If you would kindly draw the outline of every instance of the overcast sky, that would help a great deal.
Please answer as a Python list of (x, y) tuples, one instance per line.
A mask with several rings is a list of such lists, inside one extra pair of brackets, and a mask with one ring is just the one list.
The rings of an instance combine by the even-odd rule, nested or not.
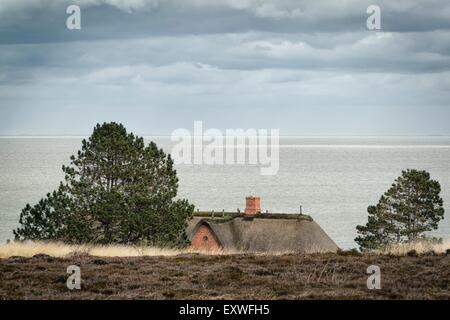
[[(30, 134), (50, 135), (89, 134), (96, 122), (119, 121), (138, 134), (169, 134), (177, 128), (193, 128), (193, 120), (203, 120), (206, 128), (277, 128), (282, 135), (411, 135), (450, 134), (450, 0), (318, 1), (284, 0), (273, 1), (252, 0), (0, 0), (0, 135)], [(381, 7), (381, 31), (370, 31), (366, 29), (367, 7), (375, 3)], [(66, 25), (68, 4), (79, 4), (81, 9), (82, 30), (67, 30)]]

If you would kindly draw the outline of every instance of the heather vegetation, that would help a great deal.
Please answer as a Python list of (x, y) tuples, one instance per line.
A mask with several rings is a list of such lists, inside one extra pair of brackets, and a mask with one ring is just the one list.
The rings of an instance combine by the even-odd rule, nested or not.
[[(172, 256), (102, 257), (91, 256), (80, 252), (61, 258), (54, 258), (43, 254), (28, 258), (16, 256), (0, 260), (0, 299), (196, 299), (200, 300), (211, 299), (402, 299), (449, 299), (450, 271), (450, 254), (429, 252), (421, 254), (396, 256), (375, 254), (357, 254), (353, 252), (340, 252), (336, 254), (294, 254), (272, 255), (239, 254), (209, 255), (190, 253), (182, 253)], [(67, 277), (66, 269), (68, 265), (79, 265), (82, 271), (81, 290), (68, 290), (66, 285)], [(371, 265), (377, 265), (382, 267), (381, 290), (368, 290), (366, 268)]]

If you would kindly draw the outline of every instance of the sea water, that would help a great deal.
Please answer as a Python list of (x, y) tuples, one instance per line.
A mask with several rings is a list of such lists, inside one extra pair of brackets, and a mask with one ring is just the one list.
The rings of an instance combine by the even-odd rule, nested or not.
[[(450, 213), (450, 137), (285, 137), (280, 139), (279, 172), (272, 176), (262, 176), (259, 165), (177, 165), (179, 181), (179, 197), (187, 198), (200, 210), (230, 211), (243, 210), (245, 205), (245, 195), (256, 194), (261, 197), (262, 210), (277, 213), (298, 213), (301, 205), (303, 213), (311, 215), (341, 248), (355, 248), (356, 225), (367, 222), (367, 206), (376, 204), (380, 197), (406, 167), (430, 171), (432, 178), (440, 181), (447, 218)], [(17, 227), (21, 209), (28, 203), (34, 204), (47, 193), (57, 188), (63, 176), (61, 166), (69, 163), (69, 157), (80, 148), (82, 137), (1, 137), (0, 142), (0, 243), (13, 238), (12, 230)], [(432, 234), (450, 240), (450, 218), (440, 221), (439, 229)], [(152, 140), (169, 153), (173, 145), (168, 137), (147, 137), (146, 142)]]

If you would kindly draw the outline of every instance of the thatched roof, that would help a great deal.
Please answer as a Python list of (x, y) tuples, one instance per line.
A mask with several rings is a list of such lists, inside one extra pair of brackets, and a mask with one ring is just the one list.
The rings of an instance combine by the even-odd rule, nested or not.
[(308, 216), (300, 215), (295, 215), (261, 214), (254, 217), (248, 217), (241, 215), (231, 217), (223, 219), (216, 219), (201, 217), (194, 217), (190, 222), (187, 229), (187, 234), (190, 240), (202, 224), (207, 225), (215, 234), (219, 242), (224, 249), (255, 252), (297, 252), (302, 253), (325, 252), (335, 252), (339, 249), (332, 239), (327, 235), (323, 229)]

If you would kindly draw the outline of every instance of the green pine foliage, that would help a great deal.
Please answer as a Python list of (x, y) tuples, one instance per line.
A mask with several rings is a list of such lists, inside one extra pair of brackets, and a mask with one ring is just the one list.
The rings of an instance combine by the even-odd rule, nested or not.
[(57, 240), (73, 243), (96, 243), (105, 244), (112, 243), (133, 244), (142, 243), (161, 246), (182, 246), (188, 243), (185, 231), (186, 223), (192, 216), (194, 208), (187, 200), (177, 199), (178, 181), (171, 157), (167, 155), (152, 142), (146, 146), (143, 139), (127, 132), (123, 125), (115, 123), (106, 123), (96, 126), (90, 138), (82, 141), (82, 147), (76, 156), (72, 156), (70, 166), (63, 166), (65, 179), (58, 189), (34, 206), (27, 205), (22, 211), (20, 219), (20, 227), (14, 231), (16, 240)]
[(415, 241), (426, 237), (425, 233), (437, 229), (439, 221), (444, 217), (443, 199), (440, 196), (441, 188), (439, 182), (431, 179), (429, 172), (410, 169), (402, 172), (401, 176), (397, 178), (391, 187), (380, 199), (377, 205), (368, 207), (368, 221), (366, 225), (361, 225), (357, 226), (358, 237), (354, 240), (359, 244), (361, 250), (371, 250), (381, 248), (388, 245)]

